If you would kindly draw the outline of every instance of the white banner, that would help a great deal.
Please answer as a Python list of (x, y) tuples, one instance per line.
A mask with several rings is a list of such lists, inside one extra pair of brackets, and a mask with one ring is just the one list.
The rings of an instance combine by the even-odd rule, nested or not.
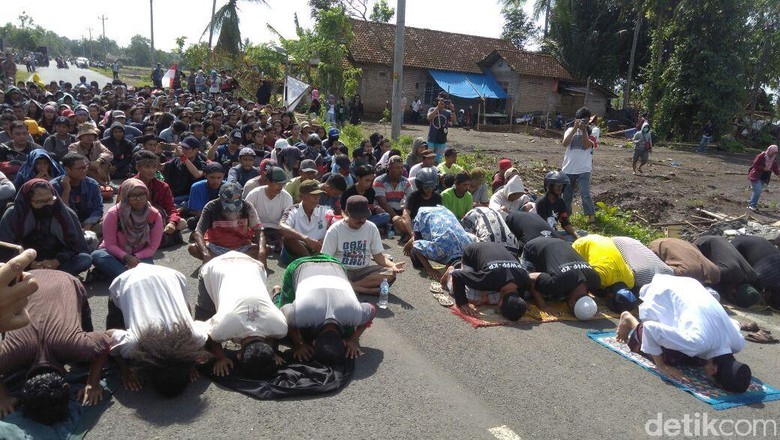
[(300, 102), (309, 88), (309, 85), (290, 76), (287, 76), (286, 86), (287, 88), (287, 95), (285, 105), (291, 112)]

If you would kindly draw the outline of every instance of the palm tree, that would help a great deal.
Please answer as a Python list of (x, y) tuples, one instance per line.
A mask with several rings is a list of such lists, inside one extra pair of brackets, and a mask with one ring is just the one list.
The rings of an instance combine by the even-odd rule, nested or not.
[[(549, 26), (549, 14), (555, 0), (535, 0), (533, 8), (532, 17), (533, 21), (537, 20), (544, 14), (543, 38), (546, 39), (547, 37)], [(507, 9), (520, 8), (525, 4), (525, 0), (498, 0), (502, 7)]]
[[(211, 49), (212, 36), (215, 31), (219, 31), (219, 36), (215, 47), (234, 55), (237, 55), (243, 46), (239, 26), (240, 22), (239, 15), (238, 0), (230, 0), (216, 11), (216, 0), (214, 0), (212, 8), (212, 18), (203, 33), (204, 36), (209, 31), (209, 49)], [(265, 0), (246, 0), (244, 1), (255, 3), (267, 4)]]

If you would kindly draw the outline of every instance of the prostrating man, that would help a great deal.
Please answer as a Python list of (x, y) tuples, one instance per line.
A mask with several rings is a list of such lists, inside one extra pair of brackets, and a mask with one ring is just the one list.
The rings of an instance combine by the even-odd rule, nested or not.
[(636, 292), (643, 286), (650, 283), (656, 274), (662, 274), (673, 275), (674, 271), (655, 254), (648, 248), (636, 239), (629, 237), (611, 237), (617, 247), (626, 263), (631, 269), (634, 274), (635, 285), (633, 290)]
[(462, 219), (465, 214), (473, 208), (473, 200), (472, 195), (469, 190), (471, 184), (471, 180), (469, 174), (465, 172), (460, 172), (455, 175), (455, 184), (451, 187), (444, 190), (441, 194), (442, 200), (442, 204), (454, 214), (457, 219)]
[(526, 311), (526, 304), (521, 295), (530, 285), (529, 275), (518, 260), (500, 244), (488, 242), (468, 244), (463, 250), (460, 267), (450, 266), (441, 279), (441, 284), (448, 287), (458, 308), (467, 316), (477, 316), (481, 305), (497, 305), (502, 316), (511, 321), (518, 321)]
[(539, 237), (531, 240), (525, 244), (521, 261), (533, 267), (530, 276), (530, 290), (537, 306), (548, 314), (559, 315), (558, 310), (549, 306), (546, 301), (566, 301), (569, 308), (579, 319), (584, 320), (590, 319), (595, 315), (596, 309), (588, 306), (593, 300), (587, 296), (589, 291), (593, 291), (599, 288), (601, 282), (599, 274), (583, 257), (574, 250), (570, 244), (560, 239), (548, 237)]
[(265, 238), (262, 232), (262, 225), (253, 206), (241, 199), (241, 187), (236, 183), (227, 183), (221, 187), (218, 199), (210, 201), (204, 208), (195, 230), (192, 234), (192, 242), (188, 248), (188, 252), (194, 257), (201, 260), (205, 263), (217, 256), (232, 250), (245, 253), (253, 258), (257, 259), (265, 265), (266, 261)]
[(676, 238), (661, 238), (649, 243), (648, 248), (669, 266), (673, 269), (675, 275), (694, 278), (706, 286), (717, 285), (720, 281), (720, 269), (713, 263), (706, 258), (696, 246), (684, 240)]
[(582, 256), (599, 275), (600, 281), (599, 290), (593, 293), (606, 296), (608, 307), (618, 313), (633, 309), (638, 302), (635, 294), (630, 291), (634, 286), (635, 282), (633, 273), (625, 261), (611, 238), (595, 234), (591, 234), (576, 240), (572, 245), (573, 249)]
[(65, 420), (68, 416), (69, 386), (63, 377), (66, 363), (89, 362), (90, 368), (85, 388), (78, 392), (78, 401), (85, 405), (93, 405), (102, 400), (103, 390), (100, 383), (102, 367), (107, 359), (111, 338), (104, 332), (93, 332), (90, 310), (85, 289), (76, 278), (60, 271), (42, 269), (33, 271), (25, 277), (30, 280), (32, 275), (37, 283), (37, 292), (29, 297), (27, 307), (30, 325), (7, 332), (0, 344), (0, 375), (5, 376), (16, 371), (25, 370), (27, 379), (18, 400), (10, 395), (4, 383), (0, 380), (0, 418), (10, 414), (19, 403), (25, 416), (39, 423), (52, 424)]
[(652, 282), (640, 290), (639, 320), (627, 312), (622, 313), (617, 330), (617, 340), (627, 343), (632, 352), (643, 354), (651, 359), (662, 373), (679, 380), (684, 379), (677, 366), (682, 364), (703, 366), (706, 374), (718, 385), (727, 391), (737, 393), (745, 392), (751, 383), (752, 375), (750, 367), (736, 360), (733, 355), (743, 349), (745, 341), (740, 332), (740, 324), (729, 317), (717, 300), (696, 279), (659, 274), (654, 277)]
[(263, 232), (265, 236), (266, 242), (269, 246), (273, 246), (275, 250), (281, 251), (282, 243), (282, 237), (279, 231), (280, 222), (285, 211), (293, 205), (292, 197), (282, 188), (287, 180), (287, 176), (282, 168), (274, 166), (268, 169), (267, 178), (268, 183), (264, 186), (256, 188), (249, 192), (245, 197), (246, 202), (250, 203), (256, 210), (258, 218), (263, 225)]
[(763, 237), (746, 235), (740, 235), (732, 239), (731, 243), (737, 250), (748, 262), (756, 272), (759, 284), (766, 294), (767, 303), (775, 309), (780, 309), (780, 249)]
[(559, 233), (552, 228), (549, 224), (536, 213), (519, 211), (511, 213), (506, 216), (506, 224), (517, 239), (519, 249), (522, 251), (523, 246), (530, 241), (538, 237), (550, 237), (560, 239), (562, 238)]
[(77, 153), (68, 153), (63, 157), (62, 162), (65, 174), (55, 178), (50, 182), (64, 202), (77, 214), (82, 227), (86, 231), (94, 231), (98, 237), (102, 236), (103, 203), (98, 182), (92, 178), (87, 176), (88, 162), (87, 158)]
[(359, 302), (345, 271), (336, 259), (326, 255), (320, 255), (309, 257), (303, 257), (290, 264), (285, 271), (281, 294), (274, 298), (285, 317), (288, 325), (288, 334), (294, 345), (293, 358), (299, 361), (307, 361), (313, 357), (321, 363), (330, 365), (343, 363), (345, 358), (354, 359), (360, 355), (359, 338), (371, 324), (377, 310), (372, 304)]
[[(134, 268), (126, 271), (114, 279), (109, 288), (109, 303), (106, 328), (115, 329), (111, 334), (111, 353), (119, 363), (123, 384), (127, 390), (137, 391), (143, 388), (137, 372), (143, 372), (151, 386), (165, 397), (174, 397), (180, 394), (191, 380), (196, 380), (195, 359), (204, 353), (202, 349), (208, 338), (207, 330), (201, 325), (195, 325), (186, 302), (187, 283), (184, 274), (163, 266), (140, 263)], [(132, 360), (134, 365), (129, 365), (127, 360)]]
[[(517, 238), (499, 213), (487, 207), (475, 207), (466, 213), (461, 222), (465, 231), (473, 235), (481, 242), (492, 242), (502, 244), (509, 251), (514, 254), (518, 254), (521, 249), (518, 244)], [(530, 215), (534, 214), (524, 213)]]
[[(348, 278), (356, 292), (361, 294), (378, 295), (381, 282), (386, 279), (391, 285), (395, 280), (397, 274), (403, 272), (404, 262), (394, 263), (386, 258), (383, 253), (383, 247), (378, 229), (373, 223), (367, 222), (370, 212), (367, 199), (362, 196), (352, 196), (347, 200), (345, 211), (347, 217), (334, 223), (328, 230), (325, 236), (322, 249), (322, 253), (332, 256), (345, 267)], [(371, 264), (372, 259), (376, 264)]]
[(746, 308), (756, 304), (762, 299), (759, 291), (754, 287), (757, 283), (758, 277), (755, 271), (748, 262), (728, 240), (721, 236), (701, 236), (693, 242), (705, 257), (714, 263), (720, 269), (720, 281), (714, 287), (721, 297), (740, 307)]
[(560, 223), (561, 227), (571, 239), (572, 242), (579, 237), (570, 222), (569, 217), (569, 210), (561, 195), (564, 190), (569, 183), (569, 179), (567, 175), (560, 171), (550, 171), (545, 175), (544, 184), (545, 196), (536, 200), (536, 211), (539, 216), (546, 221), (553, 230), (557, 229), (557, 224)]
[(273, 303), (267, 289), (266, 269), (262, 263), (246, 255), (234, 251), (230, 251), (211, 260), (200, 268), (198, 295), (194, 316), (195, 320), (205, 322), (209, 336), (206, 347), (215, 357), (213, 373), (218, 376), (225, 376), (229, 374), (234, 365), (232, 360), (225, 355), (221, 343), (231, 340), (240, 344), (240, 349), (237, 358), (241, 365), (243, 374), (253, 378), (263, 378), (272, 375), (283, 361), (276, 353), (277, 340), (287, 335), (288, 329), (284, 315)]
[(299, 192), (301, 201), (288, 209), (282, 217), (279, 231), (284, 240), (284, 245), (281, 260), (288, 262), (300, 257), (316, 254), (320, 252), (328, 226), (328, 220), (326, 216), (327, 208), (319, 204), (320, 195), (324, 193), (316, 180), (306, 180), (299, 185)]
[(403, 175), (403, 162), (400, 156), (389, 156), (386, 174), (376, 177), (373, 183), (376, 203), (386, 212), (390, 215), (392, 224), (400, 234), (402, 239), (408, 240), (411, 234), (411, 230), (407, 229), (406, 224), (403, 219), (403, 210), (408, 198), (412, 193), (412, 187), (408, 180)]
[(452, 212), (442, 206), (424, 207), (420, 209), (414, 221), (414, 238), (404, 245), (404, 254), (410, 256), (415, 268), (423, 267), (432, 279), (438, 280), (442, 275), (431, 267), (430, 261), (447, 265), (460, 258), (464, 248), (473, 241), (471, 237), (464, 229)]

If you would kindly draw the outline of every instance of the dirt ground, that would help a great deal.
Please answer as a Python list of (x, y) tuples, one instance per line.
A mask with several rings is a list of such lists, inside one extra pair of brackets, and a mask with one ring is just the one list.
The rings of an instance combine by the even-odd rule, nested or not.
[[(741, 154), (728, 153), (710, 148), (710, 153), (704, 156), (693, 152), (695, 147), (655, 147), (644, 170), (644, 175), (633, 176), (631, 164), (632, 149), (624, 147), (628, 139), (603, 136), (594, 156), (591, 192), (594, 199), (633, 212), (637, 221), (651, 225), (674, 223), (682, 223), (683, 229), (695, 233), (701, 227), (702, 217), (707, 218), (697, 208), (736, 217), (746, 215), (762, 223), (770, 224), (780, 220), (780, 188), (770, 184), (760, 199), (760, 213), (754, 213), (746, 208), (751, 194), (747, 178), (747, 172), (757, 151)], [(560, 168), (565, 150), (558, 139), (521, 134), (468, 131), (461, 128), (451, 128), (448, 138), (449, 144), (464, 152), (480, 152), (495, 159), (492, 163), (492, 171), (496, 171), (498, 158), (505, 157), (512, 159), (523, 175), (526, 186), (541, 192), (544, 173), (550, 170)], [(427, 137), (427, 126), (406, 124), (401, 134)], [(367, 132), (378, 131), (388, 136), (389, 126), (369, 123), (363, 126)], [(578, 196), (575, 200), (575, 212), (580, 209)], [(697, 226), (689, 226), (686, 221)]]

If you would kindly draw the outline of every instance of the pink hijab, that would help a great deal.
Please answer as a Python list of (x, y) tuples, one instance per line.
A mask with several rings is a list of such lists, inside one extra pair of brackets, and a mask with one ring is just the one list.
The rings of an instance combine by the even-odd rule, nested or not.
[(766, 159), (765, 160), (765, 170), (770, 170), (774, 162), (777, 158), (778, 152), (778, 145), (773, 144), (768, 147), (765, 152)]

